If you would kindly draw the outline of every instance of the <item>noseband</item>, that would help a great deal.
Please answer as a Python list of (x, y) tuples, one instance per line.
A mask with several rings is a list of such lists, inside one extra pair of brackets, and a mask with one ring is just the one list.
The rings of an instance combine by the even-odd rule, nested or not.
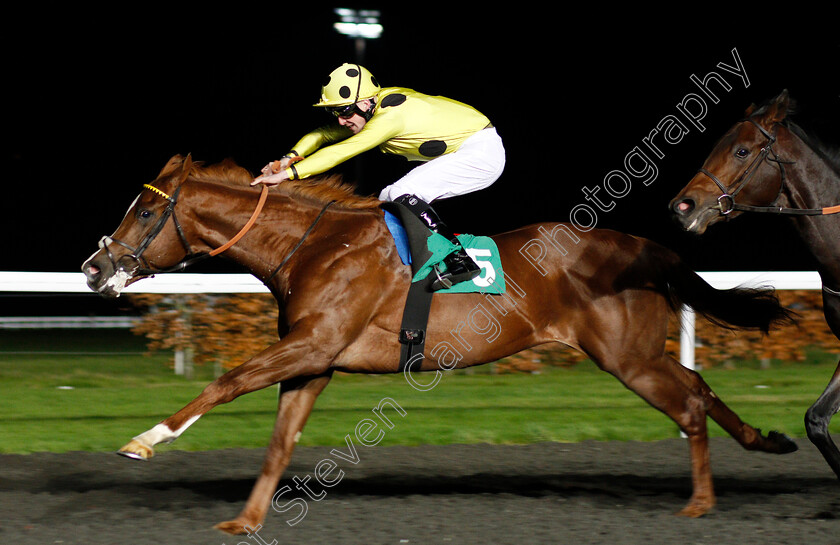
[[(718, 186), (722, 194), (717, 198), (720, 214), (726, 216), (735, 210), (739, 211), (760, 212), (793, 215), (826, 215), (840, 212), (840, 205), (816, 209), (787, 208), (778, 206), (774, 203), (778, 201), (786, 182), (785, 164), (792, 164), (796, 162), (781, 159), (772, 146), (776, 141), (775, 131), (778, 124), (774, 124), (772, 133), (765, 129), (750, 116), (746, 120), (753, 124), (768, 141), (756, 157), (739, 178), (731, 185), (735, 188), (732, 192), (711, 171), (700, 167), (699, 172), (707, 176)], [(770, 206), (757, 206), (735, 203), (735, 197), (749, 182), (764, 160), (778, 164), (780, 174), (779, 191)]]

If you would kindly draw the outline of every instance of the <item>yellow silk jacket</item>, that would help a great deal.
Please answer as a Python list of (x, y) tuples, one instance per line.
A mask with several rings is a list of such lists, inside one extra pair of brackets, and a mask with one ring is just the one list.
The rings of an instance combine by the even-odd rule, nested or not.
[(377, 102), (372, 116), (359, 133), (354, 135), (350, 130), (337, 124), (326, 125), (307, 134), (296, 143), (289, 155), (305, 157), (288, 169), (290, 179), (299, 179), (322, 173), (359, 154), (377, 147), (384, 153), (394, 154), (405, 157), (411, 161), (427, 161), (456, 150), (468, 137), (490, 125), (489, 119), (471, 106), (445, 97), (427, 95), (405, 88), (392, 87), (382, 89), (377, 96)]

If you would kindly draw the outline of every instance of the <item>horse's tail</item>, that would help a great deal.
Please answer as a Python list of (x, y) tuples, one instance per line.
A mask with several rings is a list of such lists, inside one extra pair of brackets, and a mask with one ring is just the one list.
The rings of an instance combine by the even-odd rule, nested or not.
[(759, 330), (767, 334), (771, 327), (795, 322), (796, 314), (781, 305), (773, 287), (736, 287), (728, 289), (716, 289), (707, 282), (685, 263), (673, 252), (657, 245), (660, 259), (656, 259), (660, 273), (657, 278), (658, 288), (668, 299), (672, 309), (677, 310), (683, 305), (690, 306), (695, 312), (716, 325), (729, 329)]

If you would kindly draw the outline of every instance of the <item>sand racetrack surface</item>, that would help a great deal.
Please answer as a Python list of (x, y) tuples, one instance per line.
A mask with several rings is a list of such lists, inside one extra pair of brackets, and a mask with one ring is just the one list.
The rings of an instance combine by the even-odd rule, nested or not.
[[(775, 543), (816, 545), (840, 543), (840, 484), (812, 445), (799, 439), (800, 451), (782, 456), (747, 452), (729, 438), (712, 439), (712, 461), (718, 498), (716, 510), (699, 520), (674, 516), (691, 494), (687, 442), (679, 438), (657, 442), (587, 442), (576, 444), (546, 443), (517, 446), (471, 445), (408, 447), (359, 447), (357, 465), (335, 457), (327, 447), (299, 447), (280, 487), (311, 477), (318, 462), (329, 458), (338, 464), (331, 476), (344, 472), (332, 488), (325, 489), (310, 479), (310, 491), (322, 494), (320, 501), (307, 500), (308, 512), (292, 527), (286, 521), (303, 512), (296, 505), (283, 512), (272, 508), (258, 536), (229, 536), (211, 528), (215, 523), (235, 517), (244, 504), (262, 461), (262, 449), (185, 452), (162, 448), (151, 462), (132, 461), (109, 453), (0, 455), (0, 544), (106, 544), (344, 544), (650, 544), (667, 543), (724, 545), (728, 544)], [(278, 508), (306, 494), (294, 488), (277, 501)]]

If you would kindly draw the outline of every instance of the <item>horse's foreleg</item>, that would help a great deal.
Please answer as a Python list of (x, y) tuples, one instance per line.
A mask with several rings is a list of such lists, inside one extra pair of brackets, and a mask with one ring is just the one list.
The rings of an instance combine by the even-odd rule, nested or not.
[(237, 397), (295, 377), (321, 375), (328, 371), (331, 360), (339, 350), (326, 342), (321, 343), (308, 337), (310, 333), (291, 333), (250, 360), (235, 368), (210, 383), (199, 395), (182, 409), (142, 434), (137, 436), (120, 450), (121, 454), (135, 458), (147, 459), (154, 455), (154, 445), (172, 442), (200, 417), (217, 405), (229, 402)]
[(288, 465), (295, 445), (318, 396), (328, 384), (332, 376), (332, 371), (325, 375), (317, 377), (303, 377), (282, 383), (277, 416), (273, 434), (266, 455), (262, 470), (242, 512), (233, 520), (220, 523), (215, 528), (231, 534), (241, 534), (256, 528), (263, 522), (280, 478)]
[(805, 425), (808, 438), (816, 446), (836, 475), (840, 478), (840, 452), (831, 437), (828, 429), (831, 418), (840, 410), (840, 364), (839, 364), (827, 387), (818, 399), (808, 410), (805, 417)]
[[(838, 366), (824, 391), (806, 413), (805, 420), (805, 426), (809, 439), (818, 449), (835, 474), (840, 478), (840, 452), (831, 437), (828, 429), (831, 419), (840, 409), (840, 362)], [(824, 290), (822, 295), (823, 299), (823, 308), (827, 324), (836, 337), (840, 340), (840, 298)], [(836, 286), (836, 282), (829, 281), (830, 285)]]

